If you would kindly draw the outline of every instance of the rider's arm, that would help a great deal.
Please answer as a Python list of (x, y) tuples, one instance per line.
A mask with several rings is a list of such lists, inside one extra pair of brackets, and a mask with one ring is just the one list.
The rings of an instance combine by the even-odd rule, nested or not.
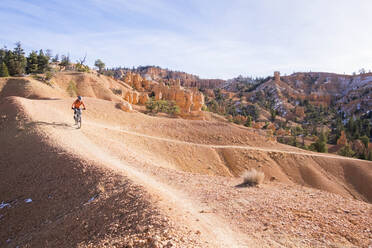
[(85, 105), (82, 101), (82, 104), (84, 108), (85, 109), (86, 109)]

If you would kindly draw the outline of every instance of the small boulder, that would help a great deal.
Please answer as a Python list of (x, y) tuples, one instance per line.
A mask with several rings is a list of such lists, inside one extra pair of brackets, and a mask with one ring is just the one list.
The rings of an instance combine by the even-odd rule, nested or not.
[(129, 103), (124, 101), (119, 103), (115, 106), (118, 108), (126, 112), (130, 112), (133, 111), (132, 105)]

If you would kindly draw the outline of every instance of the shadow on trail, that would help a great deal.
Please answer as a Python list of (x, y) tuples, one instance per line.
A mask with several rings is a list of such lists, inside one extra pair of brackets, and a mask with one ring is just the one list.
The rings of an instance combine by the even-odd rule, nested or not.
[(240, 184), (233, 186), (236, 188), (241, 188), (254, 187), (258, 187), (258, 186), (257, 184), (244, 182), (245, 183), (240, 183)]
[(69, 124), (61, 122), (48, 122), (39, 121), (35, 122), (32, 122), (28, 124), (31, 126), (50, 126), (61, 129), (70, 130), (76, 130), (77, 128), (77, 127), (71, 124)]
[(31, 95), (27, 97), (27, 98), (35, 100), (45, 100), (54, 101), (63, 100), (60, 98), (55, 98), (45, 97), (41, 97), (37, 95)]

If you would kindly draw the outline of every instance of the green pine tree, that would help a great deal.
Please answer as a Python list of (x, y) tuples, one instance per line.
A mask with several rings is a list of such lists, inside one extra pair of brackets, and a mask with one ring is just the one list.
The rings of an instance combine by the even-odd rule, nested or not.
[(65, 56), (67, 55), (62, 55), (61, 57), (61, 61), (59, 65), (62, 66), (66, 66), (70, 65), (71, 61), (70, 63), (70, 59), (69, 55)]
[(247, 127), (251, 127), (252, 125), (252, 118), (249, 114), (247, 117), (247, 119), (244, 125)]
[(24, 73), (25, 71), (26, 64), (26, 60), (25, 53), (22, 47), (20, 42), (18, 42), (17, 41), (16, 46), (13, 51), (15, 60), (15, 75), (20, 75)]
[(344, 156), (348, 157), (352, 157), (356, 154), (355, 153), (349, 145), (345, 145), (345, 146), (341, 148), (338, 152), (338, 154)]
[(36, 52), (34, 51), (32, 51), (27, 58), (27, 60), (26, 73), (30, 74), (31, 73), (37, 73), (38, 71), (38, 56)]
[(310, 149), (315, 151), (324, 153), (328, 152), (327, 147), (327, 137), (325, 133), (323, 132), (321, 132), (316, 142), (312, 143), (310, 147)]
[(17, 74), (16, 61), (15, 55), (14, 55), (13, 51), (9, 50), (6, 51), (6, 52), (4, 61), (8, 69), (9, 75), (13, 76)]
[(274, 122), (276, 118), (277, 114), (277, 111), (273, 109), (270, 110), (271, 117), (271, 121)]
[(49, 64), (49, 58), (48, 56), (44, 54), (44, 53), (42, 49), (39, 51), (39, 55), (37, 57), (38, 71), (39, 73), (43, 73), (48, 70)]
[(372, 161), (372, 151), (369, 151), (367, 156), (367, 160), (368, 160)]
[(5, 61), (7, 49), (6, 47), (2, 48), (0, 50), (0, 63), (3, 62), (5, 63)]
[(3, 61), (0, 65), (0, 77), (9, 77), (9, 74), (8, 69), (5, 63)]
[(21, 75), (25, 72), (26, 62), (26, 57), (23, 55), (25, 54), (21, 46), (21, 42), (18, 42), (13, 50), (14, 51), (8, 50), (6, 52), (4, 61), (8, 69), (10, 75), (13, 76)]

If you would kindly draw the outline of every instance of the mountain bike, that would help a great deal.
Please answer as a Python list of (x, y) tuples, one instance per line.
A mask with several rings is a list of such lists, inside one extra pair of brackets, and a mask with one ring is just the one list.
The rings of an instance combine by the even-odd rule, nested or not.
[(82, 119), (81, 117), (82, 113), (82, 109), (78, 108), (73, 108), (74, 112), (74, 115), (75, 125), (77, 125), (77, 128), (80, 129), (81, 127)]

